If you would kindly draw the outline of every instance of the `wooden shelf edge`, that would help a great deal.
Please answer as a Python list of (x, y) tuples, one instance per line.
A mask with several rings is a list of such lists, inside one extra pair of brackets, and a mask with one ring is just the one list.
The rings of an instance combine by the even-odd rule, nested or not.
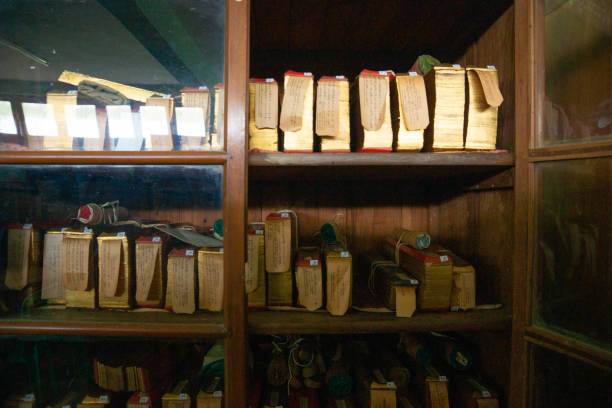
[(106, 164), (218, 164), (225, 164), (227, 156), (225, 152), (196, 151), (85, 151), (0, 151), (0, 164), (95, 164), (99, 165)]
[(295, 167), (328, 166), (332, 167), (343, 166), (492, 166), (511, 167), (514, 163), (513, 153), (506, 151), (496, 151), (492, 152), (472, 152), (432, 153), (405, 153), (401, 152), (385, 153), (250, 153), (248, 159), (250, 167)]
[(501, 330), (509, 328), (512, 320), (511, 310), (508, 306), (495, 310), (482, 310), (463, 312), (433, 313), (418, 313), (410, 318), (397, 318), (393, 314), (373, 313), (351, 311), (344, 316), (335, 317), (323, 312), (265, 311), (250, 311), (248, 315), (248, 325), (250, 334), (314, 334), (385, 333), (403, 331), (412, 332), (435, 331), (492, 330)]
[(228, 333), (223, 324), (223, 314), (197, 313), (193, 315), (177, 315), (161, 313), (156, 316), (146, 312), (136, 313), (130, 312), (93, 310), (89, 311), (75, 310), (54, 310), (34, 311), (31, 315), (21, 316), (7, 316), (0, 318), (0, 335), (29, 335), (131, 337), (166, 338), (221, 338), (226, 337)]

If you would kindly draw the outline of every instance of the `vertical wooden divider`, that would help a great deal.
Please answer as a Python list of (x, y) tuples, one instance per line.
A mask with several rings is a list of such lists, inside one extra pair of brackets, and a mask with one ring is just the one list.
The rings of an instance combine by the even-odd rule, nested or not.
[(225, 64), (226, 114), (225, 119), (227, 159), (224, 171), (223, 217), (224, 221), (224, 322), (228, 335), (225, 341), (225, 407), (245, 407), (247, 399), (247, 374), (246, 370), (247, 352), (247, 341), (246, 302), (244, 276), (246, 255), (247, 181), (247, 151), (246, 136), (248, 89), (250, 2), (246, 0), (227, 0), (226, 5), (226, 43)]

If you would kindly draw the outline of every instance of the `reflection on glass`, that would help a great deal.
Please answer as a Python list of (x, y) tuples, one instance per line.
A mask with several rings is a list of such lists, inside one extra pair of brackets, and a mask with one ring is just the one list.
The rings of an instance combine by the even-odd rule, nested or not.
[(531, 408), (573, 408), (577, 407), (606, 408), (610, 406), (610, 391), (612, 384), (612, 375), (608, 372), (579, 361), (538, 346), (533, 346), (533, 363), (531, 376), (533, 389)]
[[(2, 165), (0, 169), (0, 268), (0, 316), (5, 313), (26, 314), (33, 311), (32, 306), (59, 305), (63, 307), (89, 309), (132, 309), (136, 307), (191, 313), (196, 310), (221, 311), (223, 286), (222, 241), (214, 237), (212, 231), (216, 221), (222, 218), (223, 167), (218, 165), (198, 166), (128, 166)], [(215, 255), (215, 268), (197, 268), (198, 263)], [(170, 279), (170, 258), (176, 255), (177, 278)], [(197, 281), (217, 282), (209, 287), (197, 287)], [(179, 300), (191, 299), (189, 306), (179, 305)], [(213, 298), (219, 300), (212, 307), (206, 301)], [(202, 247), (209, 251), (204, 255)]]
[(537, 140), (538, 147), (576, 143), (594, 142), (612, 140), (612, 3), (608, 0), (546, 0), (545, 87), (544, 125), (543, 132)]
[(223, 344), (212, 340), (189, 338), (184, 340), (108, 338), (99, 339), (93, 338), (84, 339), (78, 336), (52, 337), (23, 339), (0, 338), (0, 370), (11, 375), (0, 375), (0, 397), (7, 407), (33, 408), (40, 407), (58, 408), (73, 407), (105, 407), (150, 408), (165, 406), (171, 407), (196, 406), (196, 399), (202, 407), (221, 407), (224, 393), (224, 371)]
[(536, 167), (536, 239), (535, 244), (534, 319), (536, 324), (544, 325), (568, 335), (595, 342), (606, 347), (612, 347), (612, 317), (611, 311), (612, 274), (612, 158), (600, 158), (538, 163)]
[[(0, 141), (0, 150), (223, 150), (223, 102), (225, 26), (225, 1), (107, 0), (17, 0), (0, 4)], [(193, 116), (187, 120), (175, 113), (176, 107), (196, 107), (203, 110), (195, 125)], [(197, 137), (179, 132), (184, 126), (204, 128)], [(121, 125), (108, 109), (122, 107)]]

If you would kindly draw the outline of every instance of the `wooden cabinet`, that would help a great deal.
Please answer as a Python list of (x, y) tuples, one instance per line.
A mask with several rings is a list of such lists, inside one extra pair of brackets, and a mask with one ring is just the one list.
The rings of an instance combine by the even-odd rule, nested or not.
[[(535, 242), (540, 162), (610, 156), (611, 146), (609, 139), (569, 146), (551, 146), (542, 132), (544, 113), (544, 29), (545, 0), (479, 1), (381, 2), (377, 1), (229, 0), (225, 2), (225, 41), (224, 72), (225, 150), (216, 152), (178, 151), (1, 151), (0, 164), (13, 168), (28, 165), (222, 166), (222, 214), (224, 221), (224, 313), (199, 313), (193, 316), (132, 314), (109, 311), (36, 311), (24, 316), (0, 316), (0, 334), (220, 338), (225, 339), (226, 407), (247, 406), (247, 343), (249, 334), (393, 333), (400, 331), (461, 331), (486, 352), (481, 367), (495, 382), (510, 407), (529, 406), (531, 348), (537, 345), (609, 369), (610, 352), (534, 324), (531, 313)], [(504, 101), (499, 110), (497, 151), (440, 153), (376, 153), (248, 154), (246, 141), (248, 77), (280, 77), (286, 69), (314, 72), (315, 76), (344, 74), (353, 79), (362, 68), (408, 71), (418, 54), (429, 53), (449, 63), (497, 66)], [(502, 303), (502, 308), (461, 313), (419, 313), (408, 319), (352, 311), (340, 318), (321, 313), (266, 311), (247, 311), (244, 293), (245, 236), (247, 222), (262, 221), (270, 211), (291, 208), (298, 214), (300, 243), (308, 244), (321, 224), (339, 215), (353, 254), (377, 249), (395, 227), (423, 230), (474, 264), (477, 272), (477, 304)], [(173, 44), (162, 19), (152, 24), (171, 49)], [(602, 241), (609, 246), (609, 222)], [(188, 216), (200, 220), (203, 214), (196, 210)], [(180, 213), (164, 214), (179, 222)], [(597, 181), (606, 189), (604, 179)]]

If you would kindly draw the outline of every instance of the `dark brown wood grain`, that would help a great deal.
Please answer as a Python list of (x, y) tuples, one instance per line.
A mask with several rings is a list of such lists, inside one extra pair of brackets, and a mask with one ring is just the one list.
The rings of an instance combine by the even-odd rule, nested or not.
[(198, 312), (194, 315), (179, 315), (163, 311), (152, 311), (148, 312), (68, 309), (64, 310), (48, 310), (36, 309), (29, 313), (20, 316), (10, 315), (0, 318), (0, 334), (37, 335), (61, 335), (141, 337), (150, 338), (154, 337), (165, 338), (190, 337), (197, 338), (221, 338), (228, 334), (223, 324), (223, 315), (219, 313)]
[(511, 318), (509, 307), (496, 310), (447, 313), (418, 313), (410, 318), (397, 318), (393, 313), (373, 313), (350, 311), (344, 316), (332, 316), (325, 312), (269, 311), (251, 311), (248, 315), (249, 331), (254, 334), (313, 334), (390, 333), (401, 331), (431, 331), (482, 330), (500, 330), (508, 327)]
[(248, 0), (239, 2), (235, 1), (226, 1), (226, 34), (225, 75), (226, 93), (225, 120), (227, 155), (224, 176), (224, 193), (223, 208), (224, 230), (224, 323), (228, 333), (225, 343), (225, 407), (243, 407), (247, 405), (247, 347), (246, 302), (244, 276), (244, 267), (246, 259), (247, 179), (247, 124), (249, 39), (250, 5)]

